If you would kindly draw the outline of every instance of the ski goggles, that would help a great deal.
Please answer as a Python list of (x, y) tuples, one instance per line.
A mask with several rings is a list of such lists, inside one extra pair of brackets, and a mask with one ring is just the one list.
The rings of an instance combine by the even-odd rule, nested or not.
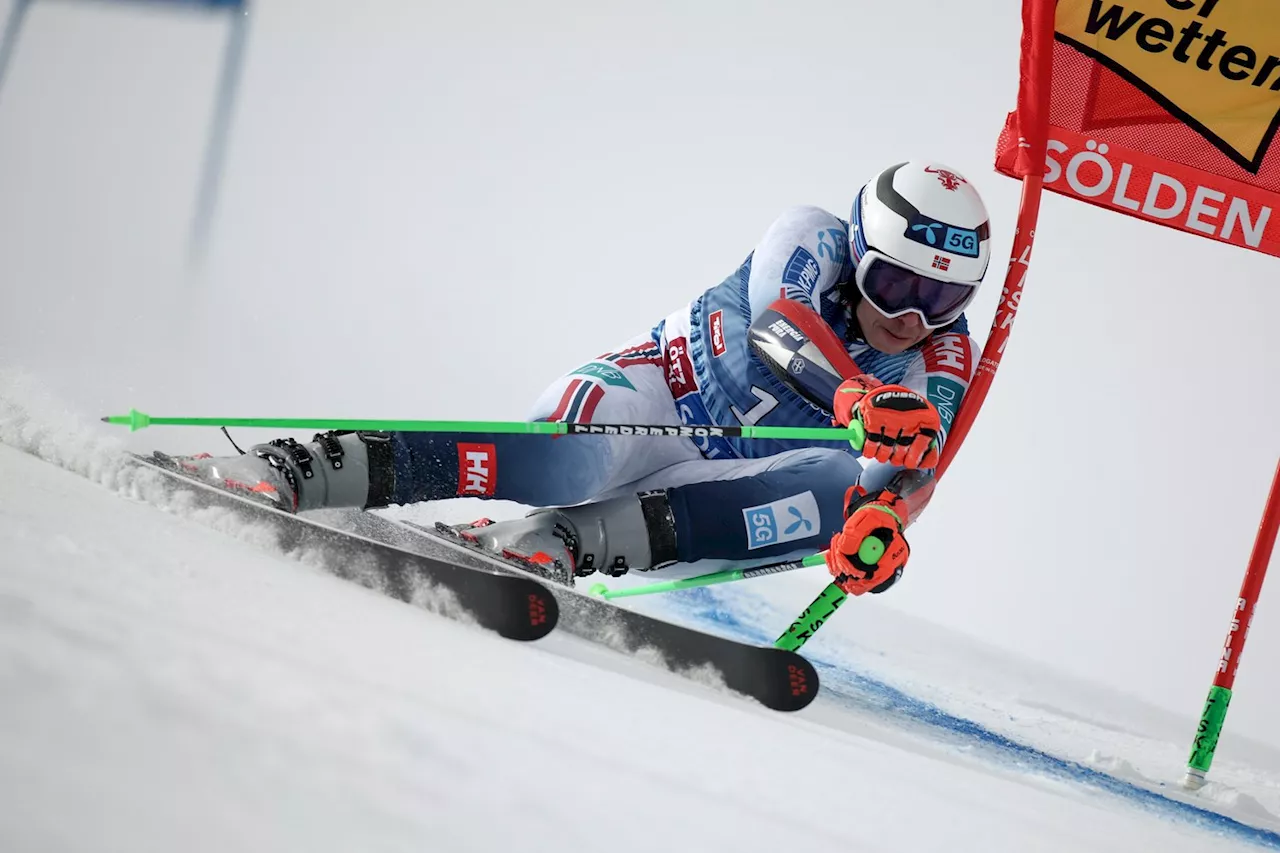
[(971, 302), (978, 291), (976, 284), (951, 282), (929, 277), (901, 264), (873, 249), (868, 249), (858, 261), (855, 273), (855, 280), (860, 294), (887, 318), (894, 318), (913, 311), (920, 315), (926, 328), (936, 329), (954, 322)]

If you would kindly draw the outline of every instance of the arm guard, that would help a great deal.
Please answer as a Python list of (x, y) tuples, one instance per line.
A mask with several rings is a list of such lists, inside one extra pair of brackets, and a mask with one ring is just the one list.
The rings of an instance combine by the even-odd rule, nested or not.
[(822, 411), (831, 412), (836, 389), (844, 380), (862, 373), (849, 355), (843, 343), (823, 319), (809, 307), (795, 300), (779, 299), (769, 305), (750, 325), (749, 345), (753, 353), (786, 385)]

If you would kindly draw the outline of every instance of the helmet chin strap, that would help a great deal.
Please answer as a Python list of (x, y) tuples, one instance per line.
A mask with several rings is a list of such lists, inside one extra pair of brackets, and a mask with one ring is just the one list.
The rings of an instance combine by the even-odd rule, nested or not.
[(845, 336), (847, 343), (865, 342), (865, 338), (859, 321), (857, 317), (857, 308), (862, 300), (862, 296), (851, 276), (847, 281), (839, 282), (837, 286), (841, 301), (849, 314)]

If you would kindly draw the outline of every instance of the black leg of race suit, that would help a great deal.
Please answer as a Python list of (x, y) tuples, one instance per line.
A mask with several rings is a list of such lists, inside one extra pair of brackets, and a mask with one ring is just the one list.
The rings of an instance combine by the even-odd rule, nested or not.
[(465, 496), (488, 497), (539, 506), (561, 506), (588, 500), (607, 486), (614, 455), (608, 440), (587, 436), (571, 436), (398, 432), (392, 434), (395, 481), (390, 503), (402, 504)]

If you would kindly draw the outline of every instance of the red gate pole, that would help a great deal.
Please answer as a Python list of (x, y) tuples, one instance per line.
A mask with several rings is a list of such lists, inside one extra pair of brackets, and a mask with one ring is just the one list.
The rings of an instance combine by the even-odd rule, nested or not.
[(1041, 200), (1043, 178), (1038, 174), (1023, 178), (1018, 225), (1000, 302), (974, 376), (949, 431), (936, 475), (940, 479), (947, 469), (970, 429), (990, 389), (1011, 333), (1029, 266)]
[(1235, 678), (1258, 597), (1262, 587), (1280, 526), (1280, 462), (1278, 462), (1245, 576), (1239, 594), (1216, 674), (1202, 713), (1182, 785), (1190, 789), (1198, 789), (1204, 784), (1213, 759), (1231, 698)]

